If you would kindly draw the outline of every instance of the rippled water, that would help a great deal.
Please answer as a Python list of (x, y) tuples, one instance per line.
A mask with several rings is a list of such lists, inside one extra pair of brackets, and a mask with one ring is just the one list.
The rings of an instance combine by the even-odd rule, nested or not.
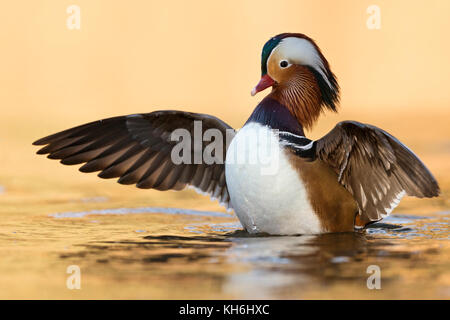
[[(450, 212), (438, 212), (424, 216), (395, 214), (361, 233), (328, 234), (315, 236), (255, 237), (243, 232), (239, 223), (233, 215), (223, 212), (143, 207), (139, 208), (116, 208), (76, 212), (50, 213), (46, 216), (27, 218), (2, 226), (0, 237), (2, 298), (134, 298), (143, 299), (182, 298), (285, 298), (294, 299), (319, 298), (450, 298), (449, 259), (449, 227)], [(81, 271), (81, 290), (68, 290), (66, 268), (71, 265), (78, 265)], [(367, 279), (371, 275), (366, 269), (372, 265), (379, 266), (381, 273), (381, 289), (367, 289)]]

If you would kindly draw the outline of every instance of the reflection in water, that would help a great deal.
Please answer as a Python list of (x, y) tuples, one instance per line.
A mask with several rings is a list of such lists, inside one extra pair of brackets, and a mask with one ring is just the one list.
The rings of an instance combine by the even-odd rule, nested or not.
[[(159, 298), (163, 297), (186, 298), (353, 298), (449, 297), (448, 267), (449, 247), (448, 213), (442, 213), (432, 217), (394, 215), (382, 223), (374, 224), (366, 232), (283, 237), (251, 236), (241, 230), (238, 221), (226, 222), (215, 221), (220, 216), (213, 215), (214, 221), (197, 222), (185, 226), (180, 234), (171, 233), (140, 236), (131, 240), (93, 241), (78, 245), (77, 250), (59, 255), (59, 259), (82, 262), (84, 269), (91, 270), (94, 277), (105, 277), (112, 281), (123, 279), (144, 281), (140, 283), (155, 295), (141, 297), (143, 298)], [(376, 292), (368, 289), (366, 283), (368, 277), (367, 266), (375, 264), (382, 270), (382, 290)]]

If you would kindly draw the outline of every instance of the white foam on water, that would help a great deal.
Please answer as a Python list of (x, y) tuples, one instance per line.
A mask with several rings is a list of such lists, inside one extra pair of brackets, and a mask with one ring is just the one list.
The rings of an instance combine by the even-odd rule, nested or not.
[(232, 215), (225, 213), (219, 212), (205, 211), (176, 208), (147, 207), (142, 207), (140, 208), (125, 208), (109, 209), (95, 210), (79, 212), (68, 212), (49, 214), (49, 216), (56, 218), (80, 218), (84, 217), (88, 215), (115, 215), (138, 214), (150, 214), (154, 213), (173, 214), (195, 215), (199, 216), (222, 217), (232, 217)]
[(84, 198), (81, 199), (81, 202), (88, 203), (98, 203), (107, 202), (108, 200), (108, 198), (107, 197), (99, 196), (98, 197)]

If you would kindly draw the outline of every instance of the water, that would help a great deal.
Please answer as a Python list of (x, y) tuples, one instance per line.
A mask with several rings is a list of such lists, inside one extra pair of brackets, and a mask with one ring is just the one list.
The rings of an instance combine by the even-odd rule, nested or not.
[[(313, 236), (265, 237), (250, 236), (242, 230), (238, 220), (230, 213), (205, 210), (187, 210), (179, 208), (150, 207), (112, 208), (62, 212), (17, 218), (1, 227), (0, 241), (1, 298), (65, 298), (216, 299), (287, 298), (291, 299), (324, 298), (374, 298), (378, 299), (415, 298), (450, 298), (449, 227), (450, 211), (421, 215), (394, 214), (362, 233), (329, 234)], [(67, 285), (67, 266), (78, 265), (81, 271), (81, 290), (68, 290)], [(367, 280), (370, 275), (366, 270), (373, 264), (381, 269), (381, 290), (367, 288)], [(100, 205), (97, 200), (88, 206)]]

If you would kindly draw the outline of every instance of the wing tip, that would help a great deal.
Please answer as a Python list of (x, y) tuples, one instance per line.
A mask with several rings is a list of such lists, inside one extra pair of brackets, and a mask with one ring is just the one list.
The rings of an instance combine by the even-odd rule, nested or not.
[(85, 173), (91, 173), (96, 172), (101, 170), (101, 168), (98, 168), (94, 166), (88, 162), (86, 163), (78, 169), (80, 172)]
[(54, 134), (52, 134), (41, 138), (32, 142), (32, 145), (37, 146), (43, 145), (47, 145), (47, 144), (51, 143), (51, 140), (54, 139), (57, 134), (60, 134), (58, 133)]
[(37, 140), (33, 142), (32, 143), (33, 146), (38, 146), (46, 144), (42, 142), (40, 138), (39, 140)]
[(60, 160), (63, 158), (59, 157), (58, 156), (56, 153), (49, 153), (47, 156), (48, 159), (56, 160)]
[(431, 190), (430, 189), (428, 198), (432, 198), (439, 197), (441, 194), (441, 190), (437, 182), (435, 182), (435, 184)]
[(422, 190), (421, 190), (426, 198), (432, 198), (439, 197), (441, 194), (441, 190), (439, 185), (437, 181), (430, 171), (424, 166), (428, 175), (428, 182), (424, 185), (423, 186)]
[(44, 155), (49, 153), (44, 149), (46, 148), (42, 148), (40, 149), (37, 151), (36, 150), (36, 154), (40, 155)]

